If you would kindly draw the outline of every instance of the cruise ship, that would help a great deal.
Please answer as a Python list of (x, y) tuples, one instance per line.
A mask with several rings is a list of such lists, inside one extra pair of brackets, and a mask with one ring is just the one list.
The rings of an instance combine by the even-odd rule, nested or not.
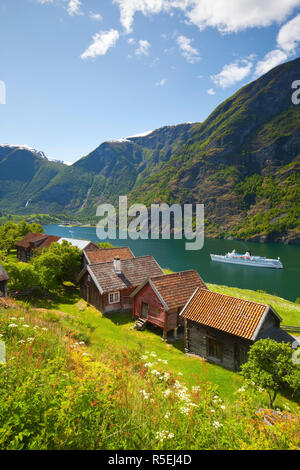
[(257, 256), (252, 256), (249, 251), (244, 254), (238, 254), (234, 249), (230, 254), (229, 252), (225, 255), (220, 255), (210, 254), (211, 260), (224, 263), (236, 264), (249, 266), (262, 267), (282, 269), (283, 265), (279, 258), (277, 259), (271, 259), (263, 257)]

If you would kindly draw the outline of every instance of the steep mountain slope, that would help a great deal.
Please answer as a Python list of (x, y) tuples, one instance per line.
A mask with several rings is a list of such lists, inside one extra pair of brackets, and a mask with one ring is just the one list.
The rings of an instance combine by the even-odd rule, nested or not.
[(64, 168), (63, 172), (59, 173), (44, 189), (39, 195), (38, 199), (40, 204), (55, 204), (57, 208), (61, 207), (74, 211), (78, 214), (90, 214), (95, 216), (96, 206), (101, 202), (117, 202), (119, 195), (126, 195), (135, 187), (143, 182), (145, 178), (160, 170), (169, 159), (176, 148), (188, 139), (197, 124), (182, 124), (175, 126), (167, 126), (151, 132), (143, 136), (133, 136), (118, 140), (103, 143), (88, 155), (82, 158), (70, 167)]
[(300, 107), (293, 104), (291, 100), (292, 91), (291, 83), (300, 77), (300, 58), (275, 68), (257, 80), (244, 87), (218, 107), (207, 119), (194, 130), (190, 139), (175, 151), (170, 159), (159, 172), (145, 180), (143, 184), (131, 193), (131, 200), (142, 202), (148, 205), (155, 202), (183, 203), (196, 202), (205, 204), (207, 231), (214, 235), (230, 235), (251, 239), (299, 239), (300, 230), (299, 219), (300, 196), (299, 192), (300, 148)]
[(22, 146), (0, 145), (0, 202), (1, 208), (10, 211), (18, 211), (23, 209), (29, 204), (30, 200), (36, 197), (40, 192), (57, 174), (61, 172), (65, 165), (49, 161), (43, 153), (26, 146)]

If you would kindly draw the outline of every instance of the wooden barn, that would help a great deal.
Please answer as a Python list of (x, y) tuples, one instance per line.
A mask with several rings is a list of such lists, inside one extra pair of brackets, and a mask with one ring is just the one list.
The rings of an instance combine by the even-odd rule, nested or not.
[(133, 299), (133, 319), (141, 318), (144, 323), (149, 323), (157, 326), (161, 328), (163, 333), (163, 337), (166, 338), (169, 331), (173, 331), (176, 338), (178, 327), (183, 326), (183, 319), (178, 315), (186, 303), (197, 288), (208, 289), (199, 275), (194, 269), (180, 272), (156, 277), (147, 278), (131, 295)]
[(180, 314), (184, 318), (185, 328), (185, 350), (187, 354), (197, 355), (232, 370), (238, 371), (243, 363), (247, 361), (248, 352), (251, 345), (257, 340), (268, 337), (276, 340), (290, 343), (292, 347), (297, 347), (297, 341), (280, 328), (281, 318), (271, 306), (241, 299), (199, 288), (193, 295)]
[(93, 264), (100, 263), (113, 262), (115, 258), (119, 258), (121, 260), (131, 259), (135, 257), (129, 247), (117, 247), (113, 248), (93, 250), (89, 248), (83, 251), (84, 256), (85, 260), (85, 264)]
[(81, 297), (94, 306), (102, 312), (127, 311), (131, 310), (132, 306), (132, 300), (130, 295), (138, 285), (140, 285), (147, 277), (164, 275), (163, 271), (153, 257), (151, 255), (122, 260), (116, 256), (113, 262), (101, 263), (86, 265), (78, 276)]
[(6, 297), (7, 295), (7, 282), (9, 279), (8, 275), (7, 274), (1, 264), (0, 265), (0, 297)]

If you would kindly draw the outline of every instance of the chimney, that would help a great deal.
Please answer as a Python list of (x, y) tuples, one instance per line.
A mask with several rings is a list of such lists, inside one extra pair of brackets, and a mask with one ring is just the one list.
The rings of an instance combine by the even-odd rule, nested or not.
[(117, 273), (115, 274), (121, 274), (122, 270), (121, 269), (121, 261), (119, 257), (115, 257), (114, 260), (113, 264), (115, 272)]

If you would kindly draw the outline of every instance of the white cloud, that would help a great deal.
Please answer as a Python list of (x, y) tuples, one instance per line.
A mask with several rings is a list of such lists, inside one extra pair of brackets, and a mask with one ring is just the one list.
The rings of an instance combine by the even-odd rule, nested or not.
[(256, 76), (260, 76), (266, 73), (273, 68), (282, 63), (288, 59), (288, 55), (283, 51), (279, 49), (275, 49), (266, 54), (263, 60), (258, 62), (256, 66), (255, 73)]
[(255, 76), (260, 76), (266, 73), (273, 68), (287, 60), (291, 57), (296, 54), (296, 49), (300, 41), (300, 14), (299, 14), (281, 27), (277, 36), (277, 48), (268, 52), (262, 60), (257, 63), (255, 71)]
[(182, 55), (185, 57), (188, 62), (193, 64), (197, 62), (201, 59), (200, 58), (199, 52), (195, 48), (191, 46), (191, 39), (190, 39), (185, 36), (182, 35), (177, 38), (177, 42), (181, 50)]
[(108, 50), (115, 45), (119, 37), (119, 31), (112, 29), (108, 31), (103, 31), (96, 33), (93, 37), (93, 41), (90, 45), (80, 56), (83, 60), (89, 58), (94, 58), (99, 55), (105, 55)]
[(136, 50), (135, 53), (137, 55), (148, 55), (149, 53), (150, 47), (151, 47), (150, 43), (146, 40), (141, 40), (138, 42), (139, 46)]
[(210, 95), (215, 95), (216, 93), (214, 89), (212, 88), (211, 88), (207, 90), (207, 93)]
[(130, 38), (127, 40), (128, 44), (133, 45), (135, 42), (134, 38), (130, 37), (132, 38)]
[(135, 14), (139, 12), (146, 16), (166, 12), (172, 14), (175, 9), (182, 11), (189, 22), (197, 26), (201, 30), (210, 27), (216, 28), (223, 33), (236, 32), (255, 27), (264, 27), (269, 26), (275, 22), (282, 22), (291, 14), (295, 7), (300, 6), (300, 0), (210, 0), (112, 0), (120, 7), (120, 20), (122, 25), (127, 33), (131, 32)]
[(163, 79), (155, 83), (156, 86), (160, 86), (160, 87), (164, 86), (167, 80), (165, 79)]
[(283, 50), (289, 52), (287, 53), (295, 54), (297, 45), (300, 41), (300, 13), (297, 16), (281, 27), (277, 37), (277, 43)]
[(66, 8), (67, 11), (70, 16), (79, 15), (83, 14), (82, 13), (80, 10), (80, 9), (82, 5), (80, 0), (69, 0), (68, 4)]
[(243, 59), (245, 60), (238, 60), (230, 64), (224, 66), (219, 74), (212, 75), (211, 78), (215, 84), (223, 88), (231, 86), (247, 77), (252, 69), (253, 63), (249, 60)]
[(92, 12), (90, 12), (90, 18), (93, 20), (98, 21), (102, 21), (102, 17), (101, 14)]

